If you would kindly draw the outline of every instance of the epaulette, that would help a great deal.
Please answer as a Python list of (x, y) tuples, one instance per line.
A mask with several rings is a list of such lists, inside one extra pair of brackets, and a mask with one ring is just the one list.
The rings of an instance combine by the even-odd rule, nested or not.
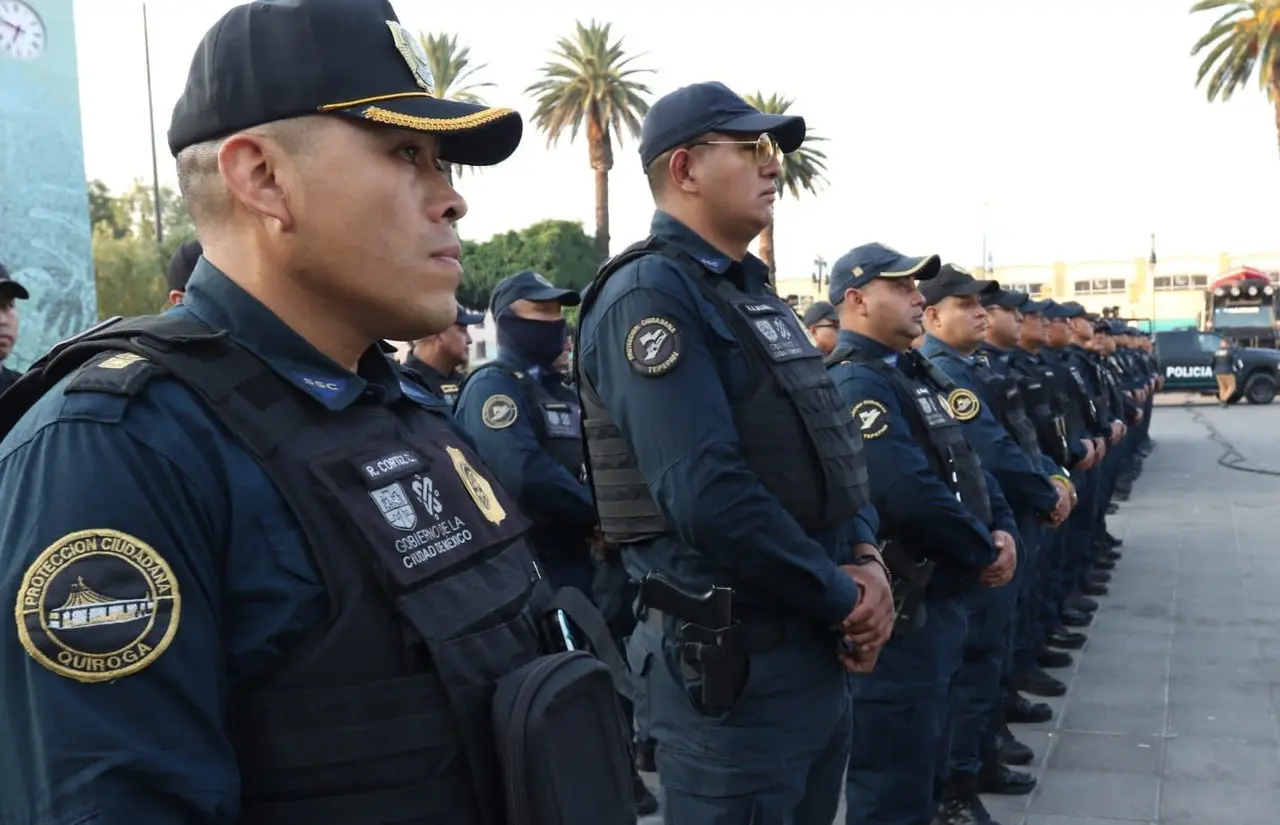
[(122, 351), (109, 351), (94, 356), (76, 371), (66, 387), (64, 392), (97, 392), (129, 397), (137, 395), (153, 378), (166, 372), (163, 367), (137, 353)]

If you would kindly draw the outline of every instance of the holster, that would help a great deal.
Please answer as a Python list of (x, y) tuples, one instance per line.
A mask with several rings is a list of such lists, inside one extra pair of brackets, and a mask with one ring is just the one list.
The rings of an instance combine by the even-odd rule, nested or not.
[(894, 633), (909, 633), (921, 628), (926, 620), (925, 593), (937, 563), (909, 551), (900, 541), (888, 540), (881, 549), (881, 554), (893, 577), (891, 592), (894, 600), (895, 616)]

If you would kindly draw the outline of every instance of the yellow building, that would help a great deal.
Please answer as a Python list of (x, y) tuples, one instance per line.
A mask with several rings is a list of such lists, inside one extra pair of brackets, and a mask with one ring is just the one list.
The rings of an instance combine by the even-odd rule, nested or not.
[[(1122, 260), (998, 266), (988, 275), (1006, 288), (1027, 292), (1037, 298), (1052, 298), (1059, 301), (1077, 301), (1094, 313), (1115, 307), (1121, 318), (1151, 320), (1156, 330), (1198, 326), (1204, 307), (1204, 297), (1207, 286), (1223, 274), (1237, 267), (1248, 266), (1270, 273), (1273, 280), (1280, 282), (1280, 252), (1235, 255), (1226, 253), (1201, 256), (1182, 256), (1159, 259), (1154, 269), (1145, 258)], [(820, 287), (814, 274), (801, 278), (778, 278), (778, 294), (792, 299), (801, 312), (815, 300), (826, 300), (826, 279)], [(977, 275), (982, 267), (967, 267)]]

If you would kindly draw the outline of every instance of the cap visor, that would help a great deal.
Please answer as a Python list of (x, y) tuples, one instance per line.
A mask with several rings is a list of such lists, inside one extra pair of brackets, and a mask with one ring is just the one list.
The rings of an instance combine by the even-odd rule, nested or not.
[(484, 315), (480, 313), (475, 313), (459, 309), (455, 324), (466, 326), (478, 325), (484, 321)]
[(582, 300), (580, 294), (573, 290), (553, 288), (546, 288), (536, 291), (521, 295), (517, 300), (521, 299), (533, 301), (555, 301), (564, 306), (578, 306)]
[(1023, 314), (1044, 314), (1051, 304), (1047, 301), (1041, 301), (1027, 300), (1018, 307)]
[(1000, 291), (998, 282), (990, 280), (976, 280), (959, 285), (949, 293), (954, 296), (985, 295), (989, 295), (994, 294)]
[(0, 281), (0, 295), (6, 295), (15, 298), (25, 300), (30, 298), (29, 291), (18, 282), (10, 280), (5, 281)]
[(733, 118), (714, 127), (713, 131), (749, 133), (757, 134), (767, 132), (771, 134), (777, 142), (780, 149), (785, 153), (793, 152), (803, 143), (806, 133), (806, 126), (803, 117), (757, 113), (752, 113)]
[(488, 166), (497, 164), (511, 156), (522, 141), (523, 123), (520, 113), (508, 108), (494, 108), (419, 94), (410, 94), (388, 98), (330, 111), (369, 122), (438, 135), (441, 140), (441, 159), (447, 162), (475, 166)]
[(927, 257), (917, 258), (909, 258), (905, 257), (896, 262), (893, 270), (886, 270), (879, 273), (876, 277), (887, 278), (913, 277), (917, 280), (929, 280), (937, 276), (941, 268), (940, 256), (932, 255)]

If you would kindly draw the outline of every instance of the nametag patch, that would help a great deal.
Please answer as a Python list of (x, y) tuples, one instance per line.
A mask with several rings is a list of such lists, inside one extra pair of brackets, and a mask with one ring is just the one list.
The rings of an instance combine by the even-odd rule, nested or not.
[(882, 436), (887, 431), (889, 424), (889, 414), (887, 408), (879, 401), (872, 399), (865, 399), (856, 403), (852, 408), (852, 416), (864, 440), (872, 440)]
[(417, 453), (411, 450), (402, 450), (386, 454), (369, 456), (360, 460), (357, 465), (359, 472), (371, 488), (380, 486), (389, 480), (400, 478), (425, 467), (425, 460)]
[(966, 388), (956, 388), (947, 396), (947, 404), (953, 416), (962, 423), (976, 418), (981, 409), (979, 400), (975, 393)]
[(625, 341), (626, 358), (633, 371), (643, 376), (654, 377), (666, 374), (677, 364), (681, 354), (678, 328), (672, 321), (663, 317), (646, 317), (631, 327)]
[(486, 399), (482, 406), (481, 413), (482, 421), (488, 428), (498, 430), (508, 428), (514, 424), (518, 417), (518, 409), (514, 399), (504, 394), (496, 394)]
[(738, 304), (739, 309), (748, 316), (748, 323), (759, 340), (764, 346), (771, 359), (778, 362), (820, 355), (797, 324), (793, 323), (774, 307), (766, 307), (770, 312), (753, 314), (746, 308), (750, 305)]
[(926, 425), (930, 429), (944, 426), (954, 423), (949, 409), (945, 406), (947, 402), (945, 398), (925, 392), (917, 395), (916, 401)]
[(580, 438), (580, 412), (578, 406), (565, 403), (547, 403), (541, 406), (548, 436), (556, 438)]
[(169, 565), (156, 549), (134, 536), (115, 530), (103, 528), (79, 531), (61, 537), (42, 552), (28, 568), (19, 587), (15, 612), (19, 640), (30, 656), (43, 667), (63, 677), (86, 683), (106, 682), (135, 674), (152, 665), (165, 651), (178, 632), (181, 602), (178, 583)]

